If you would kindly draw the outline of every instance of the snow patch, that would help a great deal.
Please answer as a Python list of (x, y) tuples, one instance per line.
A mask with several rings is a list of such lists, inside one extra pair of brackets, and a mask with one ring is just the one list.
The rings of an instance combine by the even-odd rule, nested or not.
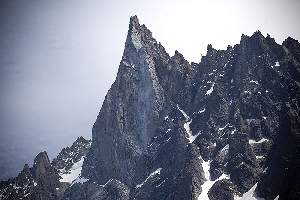
[(223, 127), (217, 129), (220, 131), (221, 131), (225, 129), (229, 124), (228, 123)]
[(265, 157), (263, 156), (256, 156), (256, 159), (263, 159)]
[[(84, 157), (82, 157), (78, 162), (74, 163), (70, 170), (66, 172), (60, 173), (60, 177), (61, 175), (62, 179), (60, 179), (60, 182), (67, 182), (71, 183), (77, 178), (78, 178), (81, 173), (83, 163), (84, 159)], [(65, 169), (61, 170), (64, 171), (64, 170)]]
[(201, 187), (202, 189), (202, 191), (198, 198), (198, 200), (209, 200), (208, 193), (210, 189), (213, 185), (213, 184), (219, 180), (225, 179), (229, 179), (229, 175), (223, 174), (217, 179), (213, 181), (210, 180), (210, 171), (209, 173), (210, 165), (210, 161), (205, 161), (200, 157), (198, 158), (203, 160), (202, 165), (202, 166), (204, 173), (206, 181), (205, 181)]
[(166, 180), (163, 180), (160, 184), (155, 187), (160, 187), (161, 185), (165, 183)]
[(177, 109), (182, 113), (186, 120), (190, 120), (189, 116), (186, 114), (186, 112), (181, 109), (177, 103)]
[(186, 131), (188, 135), (187, 138), (189, 141), (189, 143), (193, 143), (194, 140), (199, 136), (201, 132), (197, 133), (199, 134), (193, 135), (191, 130), (190, 127), (191, 122), (192, 124), (192, 119), (190, 119), (190, 117), (177, 105), (178, 110), (180, 110), (180, 112), (184, 115), (186, 122), (184, 124), (184, 128)]
[(231, 133), (231, 135), (235, 133), (236, 132), (236, 128), (234, 128), (234, 129)]
[(264, 138), (260, 139), (262, 140), (257, 141), (250, 139), (249, 142), (250, 145), (255, 144), (264, 143), (262, 142), (270, 141), (268, 139)]
[(158, 168), (158, 169), (151, 173), (142, 183), (137, 185), (136, 188), (139, 188), (143, 186), (148, 180), (148, 179), (160, 174), (160, 172), (162, 169), (163, 168)]
[(227, 153), (229, 149), (229, 144), (228, 144), (222, 148), (220, 152), (220, 155), (224, 155), (227, 154)]
[(251, 80), (250, 83), (253, 83), (258, 84), (258, 81)]
[(104, 184), (99, 186), (104, 187), (109, 183), (113, 181), (113, 179), (111, 179), (109, 180)]
[(205, 95), (210, 95), (213, 91), (215, 83), (213, 83), (211, 87), (206, 93)]
[(198, 114), (205, 112), (206, 109), (205, 108), (203, 109), (198, 111)]
[(195, 136), (192, 135), (192, 132), (190, 128), (190, 122), (191, 124), (192, 120), (187, 121), (189, 122), (184, 123), (184, 128), (186, 131), (188, 135), (187, 139), (189, 140), (189, 143), (191, 143), (196, 139)]
[(227, 65), (229, 61), (229, 60), (224, 64), (223, 68), (225, 68)]
[(80, 176), (76, 178), (72, 183), (72, 185), (76, 183), (81, 183), (82, 184), (88, 181), (90, 179), (88, 179)]

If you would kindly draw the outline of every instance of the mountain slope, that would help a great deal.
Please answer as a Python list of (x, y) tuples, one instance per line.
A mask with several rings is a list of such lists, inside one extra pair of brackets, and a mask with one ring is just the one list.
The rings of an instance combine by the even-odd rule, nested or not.
[(85, 181), (80, 176), (81, 168), (78, 164), (82, 163), (90, 147), (91, 140), (86, 140), (82, 137), (79, 137), (72, 145), (72, 146), (64, 148), (55, 159), (51, 163), (46, 152), (42, 152), (37, 155), (31, 168), (26, 163), (23, 169), (16, 178), (15, 178), (0, 182), (0, 199), (11, 200), (16, 199), (33, 200), (31, 199), (38, 200), (42, 199), (49, 200), (54, 200), (61, 199), (65, 191), (71, 184)]
[[(258, 31), (251, 36), (242, 35), (240, 43), (225, 50), (217, 50), (208, 44), (206, 56), (203, 56), (200, 63), (189, 63), (177, 50), (173, 56), (169, 56), (162, 45), (153, 38), (150, 30), (144, 25), (140, 25), (137, 17), (133, 16), (130, 20), (129, 28), (124, 51), (116, 79), (107, 94), (92, 130), (92, 142), (79, 137), (70, 148), (64, 149), (52, 163), (46, 162), (52, 173), (46, 173), (59, 192), (31, 189), (38, 194), (53, 194), (42, 198), (33, 196), (29, 199), (91, 200), (95, 199), (138, 200), (185, 199), (201, 200), (209, 199), (213, 200), (286, 199), (300, 199), (300, 140), (299, 102), (300, 98), (300, 45), (298, 41), (288, 37), (280, 46), (269, 35), (265, 37)], [(1, 199), (13, 199), (8, 190), (16, 194), (16, 188), (9, 181), (1, 184)], [(20, 176), (36, 177), (34, 164), (33, 168), (25, 167)], [(35, 177), (30, 182), (30, 188), (34, 188)]]
[[(279, 195), (281, 199), (297, 199), (298, 189), (292, 189), (279, 184), (284, 180), (289, 181), (293, 179), (285, 175), (286, 171), (280, 171), (281, 175), (270, 175), (275, 166), (281, 166), (281, 159), (286, 159), (277, 154), (288, 154), (292, 157), (286, 161), (290, 165), (295, 162), (294, 169), (299, 169), (298, 159), (294, 152), (298, 149), (298, 140), (291, 140), (293, 145), (277, 139), (281, 135), (290, 134), (295, 138), (299, 133), (298, 125), (299, 93), (299, 42), (289, 38), (280, 46), (269, 35), (265, 38), (258, 30), (251, 37), (243, 35), (240, 43), (225, 50), (215, 50), (208, 44), (207, 55), (198, 63), (189, 64), (177, 50), (171, 58), (161, 45), (153, 39), (151, 33), (144, 25), (140, 25), (136, 17), (132, 17), (130, 24), (123, 57), (119, 67), (117, 78), (107, 95), (93, 129), (93, 144), (83, 168), (83, 175), (102, 185), (111, 180), (119, 181), (128, 188), (129, 199), (197, 199), (203, 189), (206, 193), (212, 185), (212, 190), (226, 191), (226, 199), (238, 198), (255, 186), (252, 190), (265, 199), (273, 199)], [(225, 199), (209, 191), (208, 196), (212, 199)], [(292, 118), (283, 117), (289, 112), (293, 113)], [(276, 151), (279, 140), (284, 143)], [(294, 179), (296, 185), (299, 179)]]

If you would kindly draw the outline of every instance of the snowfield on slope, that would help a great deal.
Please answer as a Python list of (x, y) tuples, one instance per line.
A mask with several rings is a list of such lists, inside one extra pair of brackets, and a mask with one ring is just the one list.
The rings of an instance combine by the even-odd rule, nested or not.
[(213, 184), (219, 180), (225, 179), (229, 179), (229, 175), (223, 174), (217, 179), (213, 181), (210, 180), (210, 171), (209, 173), (210, 167), (210, 161), (205, 161), (200, 157), (198, 158), (203, 160), (202, 165), (202, 166), (204, 173), (206, 181), (205, 181), (201, 187), (202, 189), (202, 191), (198, 198), (198, 200), (209, 200), (208, 193), (210, 189), (213, 185)]
[(70, 170), (68, 172), (64, 172), (64, 168), (62, 171), (60, 174), (60, 176), (63, 178), (59, 180), (61, 181), (59, 182), (67, 182), (71, 183), (80, 176), (81, 172), (84, 159), (84, 155), (78, 162), (74, 163)]

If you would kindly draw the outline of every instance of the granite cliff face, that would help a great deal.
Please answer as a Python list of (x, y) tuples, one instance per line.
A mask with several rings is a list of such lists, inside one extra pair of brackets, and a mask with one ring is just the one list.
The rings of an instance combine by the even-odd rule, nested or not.
[[(7, 191), (15, 191), (13, 184), (17, 183), (20, 177), (28, 176), (31, 191), (44, 197), (32, 196), (28, 199), (49, 199), (82, 200), (103, 199), (133, 200), (190, 199), (194, 200), (253, 199), (300, 199), (300, 120), (299, 116), (300, 86), (300, 45), (298, 41), (288, 37), (280, 46), (269, 35), (265, 37), (258, 31), (251, 36), (242, 35), (240, 43), (225, 50), (217, 50), (208, 44), (206, 56), (203, 56), (200, 63), (189, 63), (177, 50), (173, 56), (169, 56), (162, 45), (155, 40), (145, 25), (140, 25), (136, 16), (130, 18), (130, 23), (124, 51), (116, 79), (107, 94), (92, 130), (92, 142), (80, 138), (69, 148), (64, 149), (52, 163), (44, 156), (39, 155), (37, 159), (42, 161), (30, 168), (26, 165), (21, 173), (16, 179), (1, 183), (0, 190), (0, 199), (13, 199)], [(47, 189), (35, 189), (34, 183), (46, 176), (51, 178), (45, 183)]]
[(161, 45), (152, 37), (151, 33), (144, 25), (140, 25), (136, 17), (131, 17), (130, 24), (124, 52), (116, 80), (107, 95), (93, 129), (93, 144), (83, 168), (83, 175), (102, 186), (115, 180), (125, 185), (124, 189), (129, 195), (125, 199), (236, 199), (248, 191), (266, 199), (274, 199), (279, 195), (280, 199), (298, 199), (298, 178), (287, 175), (291, 169), (295, 175), (299, 165), (297, 156), (299, 131), (298, 111), (299, 107), (299, 42), (289, 37), (282, 45), (277, 44), (269, 35), (265, 38), (258, 30), (251, 37), (243, 35), (240, 43), (233, 47), (228, 46), (227, 50), (217, 50), (208, 45), (207, 55), (203, 57), (200, 63), (189, 63), (177, 50), (171, 58)]

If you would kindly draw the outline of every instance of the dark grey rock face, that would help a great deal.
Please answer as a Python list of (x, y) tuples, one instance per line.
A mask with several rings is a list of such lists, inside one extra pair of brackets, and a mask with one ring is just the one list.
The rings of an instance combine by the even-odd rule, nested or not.
[[(220, 179), (223, 173), (231, 178), (216, 182), (211, 189), (212, 191), (223, 190), (227, 192), (224, 198), (232, 199), (234, 195), (242, 195), (258, 182), (257, 194), (267, 199), (283, 195), (277, 188), (268, 193), (262, 190), (270, 191), (263, 179), (269, 173), (267, 169), (272, 162), (271, 156), (277, 144), (277, 139), (283, 131), (281, 127), (283, 109), (282, 104), (286, 103), (296, 105), (292, 110), (297, 113), (299, 96), (299, 43), (289, 37), (281, 46), (270, 36), (264, 37), (258, 30), (251, 37), (243, 35), (240, 43), (225, 50), (216, 50), (209, 44), (206, 54), (199, 64), (187, 62), (177, 50), (171, 58), (158, 43), (152, 38), (151, 33), (144, 25), (140, 26), (135, 16), (131, 21), (124, 52), (117, 78), (109, 92), (93, 128), (93, 145), (84, 168), (84, 174), (102, 185), (111, 178), (119, 180), (130, 188), (130, 199), (197, 199), (206, 180), (202, 167), (202, 158), (210, 162), (209, 172), (211, 181)], [(220, 193), (208, 192), (211, 199), (221, 199)], [(271, 174), (272, 179), (280, 185), (281, 178), (277, 179)], [(144, 180), (147, 181), (140, 187), (136, 186)], [(297, 197), (297, 189), (291, 189)], [(157, 169), (161, 169), (158, 173), (154, 173)]]
[(112, 180), (108, 181), (105, 185), (99, 185), (92, 182), (88, 182), (83, 184), (77, 183), (75, 183), (72, 187), (67, 190), (66, 191), (64, 195), (64, 199), (69, 200), (80, 200), (84, 199), (103, 200), (128, 200), (129, 198), (129, 191), (128, 187), (127, 187), (119, 181), (111, 179)]
[(1, 199), (8, 199), (6, 200), (19, 199), (50, 200), (54, 200), (59, 198), (58, 191), (62, 186), (59, 180), (59, 176), (57, 171), (50, 163), (48, 156), (46, 152), (41, 152), (35, 157), (33, 167), (31, 168), (26, 164), (23, 169), (21, 173), (15, 178), (1, 183), (0, 192), (1, 190)]
[[(300, 45), (298, 41), (291, 38), (286, 39), (280, 46), (269, 35), (265, 37), (258, 31), (251, 36), (242, 35), (240, 43), (225, 50), (216, 50), (209, 44), (207, 48), (207, 55), (203, 56), (200, 63), (189, 63), (177, 50), (174, 56), (169, 56), (162, 45), (156, 41), (145, 25), (140, 25), (135, 15), (131, 18), (123, 56), (119, 66), (117, 77), (107, 94), (92, 130), (92, 142), (79, 138), (70, 148), (65, 148), (51, 164), (47, 156), (43, 153), (37, 157), (37, 163), (30, 169), (27, 165), (17, 179), (0, 183), (1, 199), (4, 194), (17, 195), (13, 186), (17, 180), (34, 188), (34, 181), (41, 182), (50, 177), (45, 183), (49, 189), (30, 189), (31, 193), (48, 196), (43, 199), (85, 200), (103, 199), (134, 200), (154, 200), (211, 199), (216, 200), (235, 199), (244, 195), (245, 199), (261, 197), (265, 199), (300, 199), (300, 143), (299, 139), (300, 131), (299, 105), (300, 95)], [(70, 171), (85, 157), (80, 176), (70, 184), (58, 182), (58, 176)]]
[(55, 200), (62, 199), (65, 191), (70, 185), (70, 183), (60, 182), (61, 176), (68, 172), (72, 166), (86, 155), (90, 147), (91, 142), (90, 140), (86, 140), (82, 137), (79, 137), (72, 145), (71, 147), (67, 147), (63, 149), (55, 159), (51, 163), (46, 152), (42, 152), (38, 154), (34, 160), (34, 163), (32, 167), (29, 167), (26, 163), (23, 169), (16, 178), (1, 182), (0, 185), (0, 199), (11, 200), (19, 199), (38, 200)]
[[(195, 198), (201, 191), (201, 184), (204, 180), (202, 175), (201, 158), (195, 145), (187, 145), (186, 133), (183, 127), (186, 119), (178, 109), (177, 103), (182, 101), (189, 92), (187, 87), (191, 82), (192, 67), (178, 51), (171, 59), (162, 46), (153, 39), (150, 31), (143, 25), (139, 24), (137, 17), (131, 17), (125, 49), (116, 80), (109, 91), (93, 128), (93, 143), (83, 168), (83, 176), (102, 184), (113, 178), (127, 185), (130, 189), (130, 198), (145, 199), (160, 199), (165, 198), (170, 199)], [(154, 173), (159, 169), (159, 173)]]
[(281, 115), (280, 131), (278, 135), (272, 148), (272, 151), (269, 158), (269, 163), (267, 173), (263, 176), (261, 181), (258, 186), (258, 194), (262, 196), (266, 197), (266, 199), (273, 199), (276, 197), (276, 193), (280, 193), (280, 198), (285, 199), (299, 199), (300, 195), (299, 189), (300, 185), (299, 181), (300, 175), (299, 171), (300, 167), (300, 157), (299, 152), (300, 148), (299, 143), (299, 139), (300, 123), (298, 115), (299, 111), (299, 108), (294, 107), (295, 105), (284, 104), (282, 107), (283, 111)]
[(209, 191), (208, 195), (210, 200), (233, 200), (234, 198), (234, 186), (230, 181), (226, 180), (219, 180), (213, 185)]
[[(119, 180), (129, 185), (133, 185), (134, 174), (137, 162), (142, 155), (151, 139), (155, 136), (161, 113), (165, 106), (165, 95), (159, 82), (155, 68), (158, 62), (165, 63), (168, 58), (162, 46), (158, 45), (151, 35), (151, 32), (144, 26), (140, 26), (136, 17), (132, 17), (126, 42), (123, 57), (121, 62), (116, 80), (107, 94), (102, 107), (93, 128), (93, 144), (83, 171), (83, 174), (102, 183), (106, 182), (112, 178)], [(90, 170), (84, 170), (87, 168), (93, 168), (93, 174), (89, 174)]]
[[(216, 181), (211, 190), (216, 191), (222, 188), (227, 191), (226, 198), (232, 199), (234, 195), (240, 196), (258, 182), (257, 191), (269, 190), (267, 184), (261, 185), (271, 163), (271, 157), (282, 129), (282, 103), (295, 104), (293, 111), (297, 110), (299, 95), (299, 43), (289, 37), (281, 46), (270, 36), (264, 37), (258, 30), (251, 37), (243, 35), (240, 43), (225, 50), (216, 50), (208, 44), (207, 53), (199, 64), (187, 62), (177, 50), (171, 58), (159, 43), (152, 37), (151, 33), (144, 25), (140, 25), (136, 17), (132, 17), (130, 24), (124, 52), (116, 80), (109, 91), (93, 128), (93, 144), (83, 168), (83, 175), (100, 184), (104, 184), (112, 178), (120, 181), (130, 189), (130, 199), (196, 199), (202, 191), (202, 186), (207, 180), (203, 171), (202, 158), (210, 163), (210, 181)], [(282, 193), (277, 188), (268, 193), (256, 192), (264, 198), (274, 198)], [(209, 197), (213, 199), (221, 199), (221, 193), (215, 195), (209, 191)], [(217, 182), (223, 174), (231, 177)], [(279, 181), (271, 175), (274, 180)]]

